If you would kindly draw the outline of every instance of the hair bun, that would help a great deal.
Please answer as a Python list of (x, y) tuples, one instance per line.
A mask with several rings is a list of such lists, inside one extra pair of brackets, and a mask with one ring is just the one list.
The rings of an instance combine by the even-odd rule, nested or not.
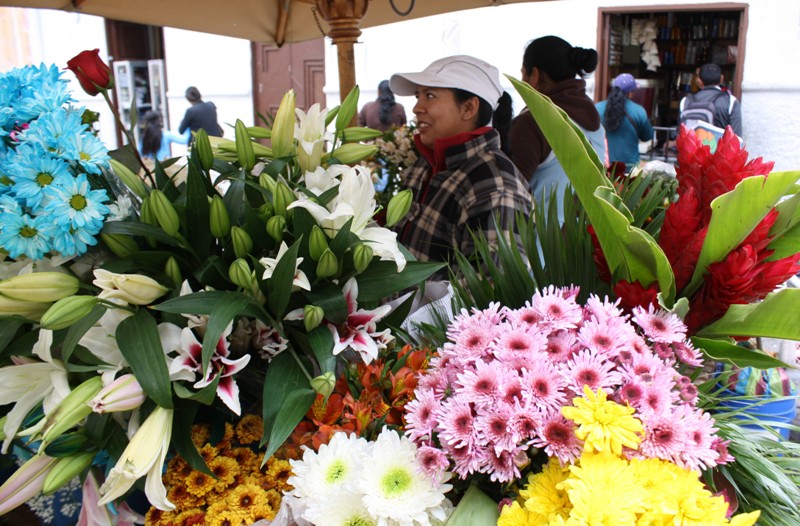
[(570, 64), (575, 68), (576, 72), (582, 76), (584, 76), (595, 71), (598, 63), (598, 54), (594, 49), (590, 49), (574, 46), (570, 53)]

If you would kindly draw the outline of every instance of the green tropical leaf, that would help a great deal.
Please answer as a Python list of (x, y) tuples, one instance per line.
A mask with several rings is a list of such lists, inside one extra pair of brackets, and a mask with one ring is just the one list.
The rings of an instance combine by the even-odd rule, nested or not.
[(690, 296), (699, 288), (709, 265), (724, 259), (728, 253), (739, 245), (783, 197), (792, 190), (800, 174), (796, 172), (776, 172), (767, 176), (754, 176), (743, 179), (734, 189), (714, 199), (711, 204), (712, 214), (708, 229), (692, 279), (684, 290), (683, 295)]
[(797, 316), (800, 311), (800, 289), (784, 289), (769, 295), (765, 299), (758, 303), (743, 305), (732, 305), (722, 318), (702, 328), (696, 335), (705, 338), (725, 338), (733, 336), (756, 337), (769, 337), (781, 339), (800, 340), (800, 326)]
[[(777, 219), (770, 231), (770, 235), (773, 239), (768, 248), (775, 251), (768, 260), (776, 260), (796, 254), (800, 245), (800, 192), (791, 197), (781, 202), (776, 207), (779, 214)], [(800, 178), (800, 173), (795, 172), (798, 178)]]
[(147, 395), (160, 406), (169, 409), (173, 408), (170, 379), (165, 354), (160, 339), (156, 322), (152, 315), (144, 309), (139, 309), (134, 316), (127, 318), (121, 322), (116, 331), (116, 340), (121, 353), (130, 366), (134, 374)]
[(293, 283), (296, 267), (297, 254), (302, 238), (292, 244), (277, 263), (271, 277), (268, 281), (268, 303), (271, 313), (278, 319), (282, 319), (286, 311), (292, 291)]
[(616, 279), (624, 279), (629, 282), (638, 281), (646, 285), (658, 280), (660, 290), (670, 304), (674, 297), (674, 277), (666, 256), (652, 237), (644, 231), (631, 225), (629, 212), (620, 212), (622, 202), (608, 199), (614, 187), (605, 175), (601, 161), (583, 134), (562, 110), (527, 84), (507, 76), (525, 101), (570, 180), (596, 232), (609, 266)]
[(311, 406), (316, 396), (315, 392), (309, 386), (309, 378), (297, 360), (293, 350), (290, 349), (277, 355), (271, 362), (266, 374), (263, 386), (262, 414), (264, 423), (264, 438), (261, 445), (267, 445), (264, 458), (268, 459), (282, 444), (291, 433)]
[(420, 283), (445, 266), (443, 263), (436, 263), (412, 261), (408, 261), (403, 271), (398, 274), (396, 264), (392, 261), (378, 261), (373, 263), (361, 274), (357, 276), (358, 286), (358, 302), (379, 301), (397, 292)]
[(178, 400), (176, 403), (176, 409), (173, 415), (173, 425), (172, 444), (175, 448), (178, 454), (182, 458), (194, 469), (210, 476), (214, 476), (202, 457), (199, 453), (192, 439), (192, 427), (198, 407), (196, 404), (188, 403)]
[(761, 352), (747, 349), (726, 340), (692, 337), (691, 340), (694, 346), (702, 351), (709, 358), (718, 361), (726, 362), (741, 368), (747, 367), (751, 367), (759, 369), (769, 369), (779, 367), (786, 367), (785, 363)]

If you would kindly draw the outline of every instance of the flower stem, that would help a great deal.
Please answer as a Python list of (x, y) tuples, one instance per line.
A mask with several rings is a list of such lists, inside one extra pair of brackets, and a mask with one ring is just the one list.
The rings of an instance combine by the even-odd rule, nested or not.
[(292, 356), (295, 360), (309, 381), (313, 380), (311, 376), (297, 355), (294, 349), (290, 347), (287, 350)]
[(101, 92), (115, 118), (118, 125), (125, 135), (139, 164), (144, 170), (146, 176), (152, 187), (155, 188), (156, 184), (155, 180), (151, 172), (144, 162), (136, 146), (136, 142), (130, 130), (123, 123), (119, 114), (118, 110), (111, 100), (108, 94), (108, 90), (101, 90)]

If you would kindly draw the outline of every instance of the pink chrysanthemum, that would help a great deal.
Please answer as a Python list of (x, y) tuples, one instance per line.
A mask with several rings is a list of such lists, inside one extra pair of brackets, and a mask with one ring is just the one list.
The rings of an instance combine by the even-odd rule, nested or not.
[(509, 423), (509, 428), (515, 442), (521, 443), (535, 437), (541, 420), (544, 414), (539, 407), (528, 407), (520, 405), (515, 407), (515, 411)]
[(509, 425), (513, 416), (514, 412), (512, 408), (505, 404), (497, 404), (489, 407), (478, 413), (474, 421), (474, 425), (477, 432), (479, 444), (485, 445), (497, 453), (501, 451), (510, 451), (515, 448), (515, 444), (511, 430)]
[(490, 346), (495, 335), (495, 328), (477, 324), (464, 328), (457, 337), (454, 344), (445, 344), (443, 355), (455, 355), (462, 359), (480, 358), (486, 356), (490, 351)]
[(440, 441), (444, 444), (459, 448), (467, 447), (471, 447), (476, 438), (474, 431), (474, 416), (470, 403), (460, 396), (454, 396), (444, 401), (436, 415), (436, 418), (439, 422), (438, 429)]
[(483, 456), (484, 450), (477, 450), (470, 446), (455, 446), (445, 445), (443, 449), (446, 455), (448, 455), (454, 464), (452, 470), (455, 473), (462, 479), (466, 479), (471, 474), (477, 472), (484, 463)]
[(562, 371), (562, 375), (566, 383), (566, 388), (573, 396), (582, 396), (584, 384), (594, 391), (601, 388), (609, 391), (619, 385), (621, 378), (619, 372), (615, 370), (613, 362), (607, 360), (600, 354), (591, 350), (583, 350), (575, 355), (567, 362), (566, 366)]
[(504, 371), (505, 373), (499, 383), (497, 401), (513, 406), (523, 402), (523, 388), (521, 379), (518, 374), (508, 374), (511, 371)]
[(532, 361), (535, 357), (547, 344), (547, 339), (545, 335), (540, 332), (530, 332), (523, 328), (512, 328), (510, 327), (496, 338), (492, 346), (495, 351), (495, 358), (502, 362), (511, 362), (515, 363), (520, 359)]
[(497, 398), (500, 381), (499, 376), (502, 365), (497, 361), (487, 362), (479, 359), (474, 362), (474, 368), (471, 368), (458, 375), (456, 385), (462, 387), (460, 395), (465, 401), (480, 404), (492, 404)]
[(494, 326), (501, 322), (505, 316), (506, 308), (501, 306), (499, 302), (492, 302), (487, 309), (481, 310), (474, 308), (469, 311), (462, 309), (459, 314), (455, 316), (448, 328), (447, 333), (448, 339), (455, 341), (464, 329), (477, 325), (484, 325), (488, 327)]
[(689, 340), (681, 342), (677, 342), (672, 345), (674, 353), (678, 360), (683, 363), (693, 367), (697, 367), (701, 366), (703, 362), (701, 353), (696, 349), (693, 346)]
[(542, 423), (538, 431), (538, 435), (532, 442), (533, 447), (544, 448), (548, 456), (554, 457), (558, 458), (561, 463), (565, 465), (573, 462), (580, 457), (583, 448), (581, 442), (575, 434), (576, 427), (574, 422), (566, 419), (559, 412), (547, 420)]
[(654, 342), (673, 343), (684, 341), (686, 337), (686, 325), (674, 314), (661, 309), (657, 309), (650, 305), (647, 310), (641, 307), (634, 307), (632, 320), (642, 328), (646, 336)]
[(644, 386), (644, 392), (638, 402), (630, 404), (638, 409), (641, 414), (648, 419), (651, 415), (663, 413), (668, 410), (672, 402), (672, 395), (671, 390), (665, 382), (655, 382)]
[(582, 308), (575, 302), (574, 297), (563, 297), (559, 289), (552, 289), (552, 287), (545, 290), (543, 294), (537, 293), (532, 300), (532, 305), (534, 309), (539, 315), (541, 319), (540, 324), (546, 326), (552, 330), (571, 329), (577, 327), (583, 319), (583, 315)]
[(617, 393), (616, 399), (619, 403), (626, 404), (626, 403), (634, 407), (638, 407), (642, 403), (642, 399), (645, 393), (645, 388), (637, 379), (633, 378), (623, 382)]
[(581, 346), (598, 352), (610, 359), (615, 359), (621, 349), (627, 348), (634, 334), (631, 326), (621, 318), (612, 318), (599, 323), (596, 319), (586, 320), (578, 333), (578, 341)]
[(643, 421), (644, 429), (644, 437), (639, 446), (639, 452), (642, 458), (658, 458), (677, 463), (685, 444), (685, 429), (681, 422), (677, 421), (671, 413), (665, 413), (652, 416)]
[(515, 461), (517, 457), (517, 449), (509, 451), (501, 451), (485, 455), (484, 462), (481, 471), (490, 474), (490, 480), (497, 482), (504, 483), (512, 481), (520, 477), (520, 472)]
[(717, 430), (714, 426), (715, 422), (709, 414), (688, 405), (679, 405), (674, 409), (673, 418), (684, 426), (685, 432), (685, 445), (681, 453), (678, 464), (689, 469), (699, 471), (716, 465), (720, 454), (714, 448)]
[(560, 407), (566, 403), (567, 399), (565, 392), (566, 382), (557, 372), (556, 366), (544, 361), (540, 361), (532, 364), (530, 369), (522, 374), (523, 398), (527, 404), (531, 404), (546, 412)]
[(538, 311), (531, 306), (529, 301), (525, 306), (514, 311), (509, 312), (508, 317), (508, 321), (511, 326), (515, 328), (519, 328), (536, 329), (541, 321), (542, 319)]
[(437, 425), (436, 415), (440, 408), (440, 402), (433, 390), (429, 389), (415, 391), (415, 399), (406, 404), (405, 408), (406, 434), (413, 442), (430, 436), (433, 432)]
[(420, 377), (418, 384), (418, 389), (428, 389), (433, 390), (438, 397), (442, 397), (446, 392), (450, 391), (452, 383), (455, 381), (455, 375), (451, 376), (449, 368), (444, 358), (436, 357), (431, 359), (429, 367), (426, 373)]
[(449, 461), (443, 450), (429, 446), (422, 446), (417, 449), (417, 460), (423, 471), (432, 481), (439, 481), (444, 473), (449, 468)]
[(618, 308), (619, 300), (611, 301), (607, 298), (602, 299), (595, 295), (591, 295), (588, 299), (584, 308), (585, 316), (588, 319), (594, 318), (598, 321), (602, 322), (612, 318), (617, 318), (622, 316), (622, 311)]
[(564, 330), (555, 333), (551, 333), (548, 339), (545, 349), (546, 355), (550, 362), (556, 364), (566, 362), (578, 348), (576, 335), (573, 332)]

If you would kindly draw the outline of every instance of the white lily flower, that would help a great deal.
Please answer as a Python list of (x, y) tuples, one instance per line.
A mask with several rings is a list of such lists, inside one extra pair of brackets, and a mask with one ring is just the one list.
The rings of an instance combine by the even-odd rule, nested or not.
[(379, 332), (377, 330), (377, 322), (387, 315), (391, 310), (391, 306), (387, 305), (380, 306), (373, 310), (358, 309), (357, 301), (358, 293), (358, 285), (355, 278), (350, 278), (345, 284), (342, 290), (345, 298), (348, 312), (347, 319), (344, 323), (338, 325), (325, 321), (334, 339), (332, 354), (336, 355), (349, 348), (357, 352), (367, 365), (377, 358), (379, 351), (386, 348), (394, 339), (389, 329)]
[(371, 226), (364, 229), (359, 235), (360, 239), (368, 243), (373, 250), (373, 253), (378, 256), (382, 260), (393, 261), (396, 263), (398, 272), (402, 272), (406, 265), (406, 258), (400, 250), (398, 246), (396, 233), (384, 227)]
[(115, 300), (137, 305), (147, 305), (165, 294), (170, 290), (149, 277), (137, 274), (118, 274), (97, 268), (94, 272), (95, 279), (92, 283), (103, 290), (97, 296), (102, 299)]
[[(350, 169), (345, 165), (332, 165), (325, 169), (319, 166), (313, 171), (306, 171), (304, 177), (304, 182), (307, 189), (318, 196), (339, 184), (339, 179), (343, 173)], [(299, 198), (303, 198), (304, 194), (300, 194)]]
[[(288, 247), (285, 242), (282, 242), (275, 258), (264, 257), (260, 259), (260, 263), (266, 268), (261, 278), (265, 280), (271, 278), (278, 263), (288, 250)], [(309, 291), (311, 290), (311, 286), (307, 277), (303, 271), (299, 270), (299, 266), (303, 261), (304, 258), (301, 257), (297, 259), (295, 266), (295, 272), (293, 280), (293, 286), (302, 289)]]
[(117, 462), (108, 475), (100, 490), (101, 497), (97, 505), (105, 505), (124, 495), (139, 478), (146, 475), (145, 492), (149, 502), (158, 509), (168, 511), (176, 508), (167, 498), (166, 489), (162, 481), (161, 474), (171, 438), (173, 410), (160, 407), (155, 408), (132, 438)]
[(109, 309), (103, 315), (84, 335), (78, 343), (83, 346), (92, 354), (110, 367), (99, 366), (100, 369), (109, 368), (115, 370), (122, 369), (128, 365), (117, 344), (116, 335), (116, 329), (123, 320), (133, 315), (131, 312), (121, 309)]
[(17, 434), (27, 414), (41, 402), (46, 415), (70, 392), (66, 370), (62, 362), (51, 358), (50, 349), (52, 342), (52, 331), (40, 329), (39, 339), (34, 346), (34, 353), (45, 361), (18, 360), (16, 364), (0, 368), (0, 383), (3, 387), (0, 391), (0, 405), (15, 404), (8, 413), (3, 429), (5, 437), (0, 452), (7, 453), (10, 444)]

